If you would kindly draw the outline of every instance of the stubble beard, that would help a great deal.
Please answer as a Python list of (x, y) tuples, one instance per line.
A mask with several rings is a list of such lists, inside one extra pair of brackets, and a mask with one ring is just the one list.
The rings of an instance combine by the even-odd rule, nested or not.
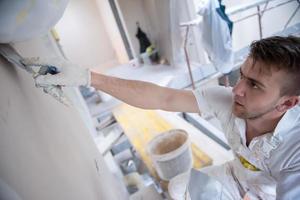
[(264, 110), (265, 111), (259, 112), (251, 112), (247, 111), (244, 107), (240, 106), (245, 109), (239, 111), (235, 109), (235, 106), (238, 107), (238, 105), (234, 105), (233, 103), (232, 109), (232, 113), (237, 117), (243, 119), (254, 120), (262, 117), (276, 109), (276, 104), (272, 104), (269, 108)]

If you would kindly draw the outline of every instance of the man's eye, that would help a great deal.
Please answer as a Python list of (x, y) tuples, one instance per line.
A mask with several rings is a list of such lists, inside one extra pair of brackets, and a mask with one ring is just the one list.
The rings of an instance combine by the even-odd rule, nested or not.
[(250, 86), (255, 89), (258, 89), (258, 87), (256, 83), (251, 81), (250, 82)]

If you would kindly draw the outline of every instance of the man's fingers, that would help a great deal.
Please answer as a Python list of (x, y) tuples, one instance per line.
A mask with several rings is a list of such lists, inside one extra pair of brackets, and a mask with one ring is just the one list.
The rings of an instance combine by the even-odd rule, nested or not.
[(70, 102), (66, 97), (61, 89), (61, 87), (59, 86), (45, 86), (47, 87), (43, 87), (43, 91), (48, 94), (50, 95), (60, 102), (67, 106), (70, 106), (71, 104)]
[(50, 74), (46, 75), (42, 75), (38, 76), (35, 78), (35, 82), (37, 86), (41, 86), (58, 85), (64, 85), (61, 80), (61, 78), (60, 74), (55, 75), (51, 75)]

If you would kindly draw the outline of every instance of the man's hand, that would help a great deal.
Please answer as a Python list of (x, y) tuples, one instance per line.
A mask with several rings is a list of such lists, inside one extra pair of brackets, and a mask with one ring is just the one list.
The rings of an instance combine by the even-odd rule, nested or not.
[(91, 72), (87, 69), (78, 66), (68, 61), (61, 58), (42, 58), (36, 57), (34, 58), (27, 58), (21, 61), (25, 64), (25, 65), (34, 67), (35, 66), (53, 66), (57, 68), (59, 72), (58, 74), (52, 75), (49, 74), (45, 75), (38, 75), (35, 79), (36, 85), (39, 86), (59, 85), (62, 86), (78, 86), (82, 85), (86, 86), (90, 86), (91, 82)]

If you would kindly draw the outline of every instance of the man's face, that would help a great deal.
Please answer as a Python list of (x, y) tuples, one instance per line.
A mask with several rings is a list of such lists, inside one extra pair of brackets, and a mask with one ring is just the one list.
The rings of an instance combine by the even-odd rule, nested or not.
[(232, 110), (235, 115), (240, 118), (247, 119), (256, 119), (260, 117), (273, 112), (276, 108), (279, 103), (280, 97), (280, 90), (284, 77), (284, 72), (280, 71), (272, 71), (271, 74), (264, 72), (263, 67), (264, 69), (264, 64), (258, 62), (253, 66), (253, 62), (251, 58), (248, 58), (244, 63), (241, 68), (240, 72), (241, 72), (239, 81), (238, 81), (233, 89), (234, 101)]

